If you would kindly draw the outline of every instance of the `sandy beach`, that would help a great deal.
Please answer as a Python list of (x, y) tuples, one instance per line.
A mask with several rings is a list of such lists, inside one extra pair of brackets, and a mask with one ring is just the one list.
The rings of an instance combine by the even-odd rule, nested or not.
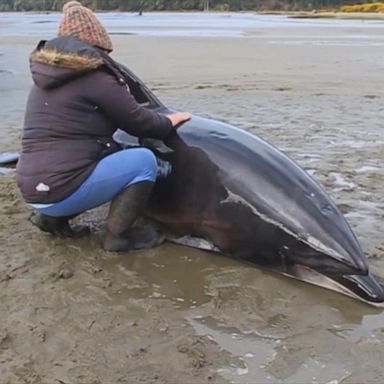
[[(237, 384), (270, 383), (378, 384), (384, 382), (384, 313), (338, 294), (272, 274), (219, 255), (166, 243), (155, 249), (118, 255), (101, 251), (99, 234), (106, 212), (106, 206), (85, 214), (78, 219), (91, 225), (94, 233), (88, 238), (76, 240), (55, 238), (41, 233), (28, 222), (30, 212), (21, 199), (12, 174), (0, 176), (0, 383), (69, 384), (123, 383), (164, 384), (233, 383)], [(113, 35), (114, 57), (128, 66), (148, 84), (166, 105), (198, 115), (215, 117), (260, 135), (286, 152), (319, 181), (334, 199), (346, 216), (366, 252), (373, 272), (384, 282), (384, 242), (383, 237), (384, 207), (384, 92), (382, 84), (384, 39), (381, 25), (364, 28), (358, 24), (316, 25), (249, 28), (241, 37), (227, 37)], [(25, 103), (31, 83), (27, 57), (38, 41), (37, 36), (0, 36), (0, 151), (19, 150)]]

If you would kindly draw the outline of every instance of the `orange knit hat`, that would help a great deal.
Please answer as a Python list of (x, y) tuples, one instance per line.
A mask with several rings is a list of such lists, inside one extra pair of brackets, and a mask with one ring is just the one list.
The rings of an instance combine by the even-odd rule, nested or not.
[(110, 52), (113, 49), (111, 40), (105, 28), (90, 9), (85, 7), (78, 1), (70, 1), (63, 6), (63, 16), (59, 28), (58, 36), (72, 36), (86, 43), (103, 49)]

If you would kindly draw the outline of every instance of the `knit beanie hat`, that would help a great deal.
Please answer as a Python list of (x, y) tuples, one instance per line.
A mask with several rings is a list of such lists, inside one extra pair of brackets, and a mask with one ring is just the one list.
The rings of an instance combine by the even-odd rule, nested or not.
[(59, 28), (58, 36), (69, 36), (77, 38), (85, 43), (98, 47), (110, 52), (113, 49), (111, 40), (105, 28), (97, 18), (95, 14), (89, 8), (85, 7), (78, 1), (68, 1), (63, 8), (63, 16)]

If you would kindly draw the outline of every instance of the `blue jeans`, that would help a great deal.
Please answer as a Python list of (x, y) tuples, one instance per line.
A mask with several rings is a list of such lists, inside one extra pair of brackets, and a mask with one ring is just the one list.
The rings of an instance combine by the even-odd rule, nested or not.
[(150, 150), (145, 148), (132, 148), (119, 151), (106, 157), (100, 161), (92, 173), (74, 193), (62, 201), (37, 209), (40, 213), (57, 217), (74, 215), (99, 206), (110, 201), (126, 188), (136, 183), (147, 181), (155, 182), (157, 173), (157, 165), (156, 158)]

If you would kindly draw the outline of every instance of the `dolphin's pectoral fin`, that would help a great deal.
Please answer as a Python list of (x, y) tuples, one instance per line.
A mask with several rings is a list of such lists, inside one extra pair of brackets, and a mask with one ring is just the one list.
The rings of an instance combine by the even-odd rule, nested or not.
[(175, 243), (195, 248), (218, 252), (220, 252), (228, 246), (227, 241), (227, 236), (223, 235), (229, 230), (229, 227), (224, 228), (224, 224), (216, 221), (204, 219), (199, 215), (194, 215), (187, 210), (180, 210), (176, 213), (169, 215), (169, 212), (151, 210), (149, 209), (146, 214), (158, 224), (163, 232), (165, 233), (168, 240)]
[(190, 247), (208, 251), (217, 252), (221, 252), (219, 248), (215, 246), (212, 242), (203, 238), (198, 237), (186, 236), (179, 237), (171, 236), (167, 236), (167, 240), (176, 244), (178, 244)]

